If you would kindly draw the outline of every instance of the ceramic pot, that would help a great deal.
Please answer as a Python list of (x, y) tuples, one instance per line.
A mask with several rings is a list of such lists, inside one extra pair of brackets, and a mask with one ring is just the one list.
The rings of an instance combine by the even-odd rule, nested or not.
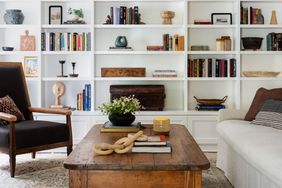
[(24, 14), (23, 16), (22, 10), (16, 9), (8, 9), (4, 15), (4, 20), (6, 24), (23, 24), (24, 18)]
[(131, 126), (131, 125), (134, 121), (135, 120), (135, 116), (131, 114), (125, 115), (121, 115), (111, 114), (113, 115), (109, 115), (109, 117), (108, 117), (111, 123), (116, 126)]
[(115, 46), (118, 47), (127, 47), (128, 43), (126, 37), (124, 36), (118, 36), (115, 42)]

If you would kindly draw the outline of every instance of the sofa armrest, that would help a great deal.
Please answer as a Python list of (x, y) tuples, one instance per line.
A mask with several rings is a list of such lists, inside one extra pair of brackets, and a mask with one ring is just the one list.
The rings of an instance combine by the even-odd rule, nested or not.
[(17, 121), (17, 117), (14, 115), (9, 114), (1, 112), (0, 113), (0, 120), (4, 120), (10, 122), (16, 122)]
[(229, 109), (223, 109), (219, 111), (218, 122), (220, 122), (226, 120), (243, 120), (247, 112), (247, 110), (243, 110)]

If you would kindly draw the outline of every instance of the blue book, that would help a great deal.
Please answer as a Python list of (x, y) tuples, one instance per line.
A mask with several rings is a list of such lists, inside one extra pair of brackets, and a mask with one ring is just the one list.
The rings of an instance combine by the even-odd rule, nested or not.
[(206, 110), (217, 111), (221, 109), (225, 109), (225, 106), (223, 105), (198, 105), (196, 108), (196, 110), (200, 111), (203, 110), (203, 111)]
[(120, 8), (118, 7), (115, 8), (114, 20), (114, 24), (120, 24)]
[(85, 92), (86, 98), (85, 96), (86, 100), (86, 111), (91, 111), (91, 85), (90, 84), (86, 84), (85, 87)]

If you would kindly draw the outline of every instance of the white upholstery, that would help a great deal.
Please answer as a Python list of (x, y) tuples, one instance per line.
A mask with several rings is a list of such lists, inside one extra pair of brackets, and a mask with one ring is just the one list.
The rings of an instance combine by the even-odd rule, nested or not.
[(226, 120), (243, 120), (247, 112), (247, 110), (243, 110), (229, 109), (223, 109), (219, 111), (218, 121), (220, 122)]
[[(268, 187), (282, 187), (282, 130), (250, 124), (250, 122), (241, 120), (224, 120), (217, 124), (217, 130), (220, 136), (218, 159), (217, 166), (223, 170), (228, 178), (235, 187), (241, 188), (262, 188), (266, 185), (262, 182), (267, 182)], [(238, 117), (239, 113), (235, 116)]]

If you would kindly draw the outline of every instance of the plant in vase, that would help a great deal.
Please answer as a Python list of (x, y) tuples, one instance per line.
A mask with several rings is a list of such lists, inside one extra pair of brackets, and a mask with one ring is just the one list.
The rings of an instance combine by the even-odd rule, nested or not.
[(82, 9), (80, 8), (81, 9), (77, 9), (69, 8), (68, 10), (68, 14), (73, 16), (73, 19), (71, 20), (69, 20), (63, 23), (67, 24), (85, 24), (86, 22), (82, 20), (84, 18), (84, 14)]
[(140, 111), (142, 108), (138, 99), (134, 98), (134, 96), (131, 96), (127, 97), (122, 97), (112, 100), (111, 102), (105, 103), (98, 107), (101, 111), (104, 114), (108, 115), (110, 121), (113, 125), (118, 126), (129, 126), (134, 122), (135, 118), (134, 114), (136, 111)]

